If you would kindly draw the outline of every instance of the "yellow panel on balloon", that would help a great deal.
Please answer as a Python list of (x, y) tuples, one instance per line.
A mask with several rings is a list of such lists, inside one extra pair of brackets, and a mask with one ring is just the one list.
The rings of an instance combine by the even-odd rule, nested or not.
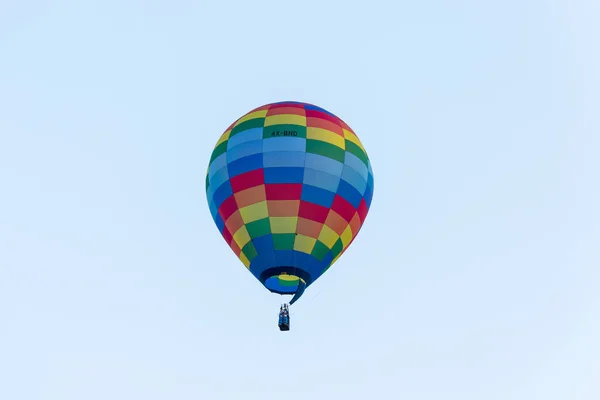
[(281, 125), (295, 125), (306, 126), (306, 117), (302, 115), (286, 114), (278, 114), (274, 115), (266, 116), (264, 126)]
[(245, 115), (237, 121), (236, 125), (238, 125), (242, 123), (243, 122), (253, 119), (266, 117), (268, 110), (259, 110), (254, 112)]
[(241, 250), (251, 239), (247, 230), (245, 226), (242, 226), (237, 232), (233, 234), (233, 238)]
[(332, 144), (342, 149), (345, 149), (345, 140), (342, 136), (328, 130), (320, 128), (314, 127), (307, 127), (307, 139), (319, 140), (328, 143)]
[(299, 234), (295, 236), (294, 250), (302, 252), (307, 254), (311, 254), (317, 240), (318, 239), (303, 235)]
[(298, 220), (298, 217), (270, 217), (271, 232), (275, 234), (282, 233), (295, 233)]
[(338, 240), (339, 236), (338, 234), (326, 225), (323, 225), (323, 227), (320, 234), (319, 235), (318, 239), (330, 249), (334, 246), (335, 242)]
[(244, 207), (239, 210), (243, 220), (246, 224), (254, 221), (268, 217), (268, 209), (266, 200), (258, 203)]

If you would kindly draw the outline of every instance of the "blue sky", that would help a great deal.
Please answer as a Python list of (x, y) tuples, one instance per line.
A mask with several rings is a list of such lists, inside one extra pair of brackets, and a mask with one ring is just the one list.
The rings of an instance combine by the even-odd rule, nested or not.
[[(599, 98), (597, 1), (550, 1), (297, 2), (109, 1), (14, 1), (0, 6), (0, 355), (0, 398), (9, 400), (232, 399), (434, 399), (597, 399), (600, 395), (600, 273)], [(282, 298), (265, 290), (245, 269), (216, 231), (204, 195), (204, 176), (212, 149), (221, 132), (240, 115), (261, 104), (284, 100), (308, 101), (336, 113), (354, 128), (369, 153), (375, 174), (374, 201), (365, 225), (350, 249), (293, 307), (291, 332), (278, 332), (275, 315)]]

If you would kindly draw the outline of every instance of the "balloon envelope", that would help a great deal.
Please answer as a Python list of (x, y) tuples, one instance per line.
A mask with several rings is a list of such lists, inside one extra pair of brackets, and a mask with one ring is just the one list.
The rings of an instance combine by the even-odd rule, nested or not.
[(271, 292), (282, 294), (296, 294), (294, 301), (339, 258), (357, 236), (368, 213), (373, 195), (374, 182), (370, 160), (358, 137), (346, 123), (331, 113), (317, 106), (300, 102), (281, 102), (261, 106), (240, 117), (220, 137), (211, 156), (206, 179), (206, 194), (212, 216), (220, 232), (233, 251), (254, 276)]

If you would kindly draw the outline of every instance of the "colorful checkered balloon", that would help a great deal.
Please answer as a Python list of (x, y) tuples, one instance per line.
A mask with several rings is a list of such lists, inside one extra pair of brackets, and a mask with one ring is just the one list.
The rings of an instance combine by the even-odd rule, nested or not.
[(256, 108), (235, 121), (220, 137), (212, 154), (206, 178), (206, 192), (210, 211), (220, 232), (233, 251), (256, 278), (271, 292), (295, 295), (293, 302), (340, 257), (356, 237), (367, 215), (372, 200), (374, 183), (371, 165), (365, 149), (352, 129), (341, 119), (320, 107), (300, 102), (279, 102)]

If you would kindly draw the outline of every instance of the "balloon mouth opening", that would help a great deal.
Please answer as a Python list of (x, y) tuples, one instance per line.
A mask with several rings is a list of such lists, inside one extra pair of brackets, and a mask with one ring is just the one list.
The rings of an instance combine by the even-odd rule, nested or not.
[(264, 286), (270, 291), (274, 293), (290, 295), (291, 294), (295, 294), (298, 290), (300, 286), (307, 286), (313, 281), (306, 272), (293, 267), (277, 267), (265, 271), (261, 274), (260, 279)]
[(298, 277), (293, 275), (289, 275), (284, 273), (284, 274), (273, 276), (269, 278), (265, 281), (265, 285), (270, 291), (281, 294), (293, 294), (297, 292), (300, 284), (305, 283), (302, 279)]

